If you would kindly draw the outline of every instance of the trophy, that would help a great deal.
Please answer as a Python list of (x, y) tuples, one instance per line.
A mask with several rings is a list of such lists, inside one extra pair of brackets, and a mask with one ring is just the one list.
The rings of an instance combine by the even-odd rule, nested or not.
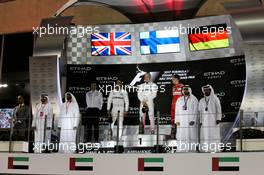
[(139, 134), (144, 134), (144, 128), (143, 119), (141, 117), (139, 125)]

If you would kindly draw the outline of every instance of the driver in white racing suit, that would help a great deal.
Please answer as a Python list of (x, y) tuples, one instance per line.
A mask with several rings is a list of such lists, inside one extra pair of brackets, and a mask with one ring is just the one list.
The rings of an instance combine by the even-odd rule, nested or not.
[(140, 85), (139, 84), (138, 94), (138, 98), (140, 102), (140, 118), (141, 122), (143, 119), (143, 124), (145, 128), (146, 113), (144, 114), (142, 110), (143, 107), (146, 106), (148, 107), (148, 114), (150, 122), (150, 126), (151, 134), (154, 134), (155, 132), (154, 124), (155, 126), (154, 119), (154, 99), (155, 99), (157, 95), (158, 87), (155, 83), (151, 82), (151, 77), (150, 73), (146, 73), (144, 76), (144, 83)]
[[(107, 107), (108, 115), (111, 116), (112, 116), (112, 121), (111, 126), (112, 130), (113, 130), (115, 122), (116, 122), (118, 115), (118, 110), (119, 112), (119, 140), (122, 135), (123, 129), (123, 124), (124, 116), (127, 116), (129, 108), (129, 100), (127, 91), (124, 89), (122, 84), (123, 84), (121, 80), (117, 80), (114, 90), (111, 91), (109, 95), (107, 103)], [(110, 112), (111, 107), (112, 105), (112, 109)]]

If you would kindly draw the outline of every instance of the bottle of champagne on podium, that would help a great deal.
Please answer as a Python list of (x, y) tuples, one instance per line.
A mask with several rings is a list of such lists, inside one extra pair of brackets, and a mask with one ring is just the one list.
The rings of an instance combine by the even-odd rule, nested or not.
[[(139, 134), (144, 134), (144, 128), (143, 119), (141, 117), (139, 125)], [(144, 113), (144, 115), (145, 115), (145, 114)]]
[(176, 139), (176, 124), (173, 124), (172, 126), (171, 133), (171, 137), (170, 135), (171, 139)]

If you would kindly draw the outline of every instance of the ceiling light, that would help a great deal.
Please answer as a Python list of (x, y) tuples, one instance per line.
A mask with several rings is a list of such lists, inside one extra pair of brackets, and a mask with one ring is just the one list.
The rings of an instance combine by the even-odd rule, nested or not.
[(9, 86), (6, 84), (0, 84), (0, 88), (7, 88)]

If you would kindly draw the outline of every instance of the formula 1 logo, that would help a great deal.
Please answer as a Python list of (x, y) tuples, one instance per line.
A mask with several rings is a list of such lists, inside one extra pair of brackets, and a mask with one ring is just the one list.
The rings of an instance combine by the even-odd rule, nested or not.
[[(130, 86), (134, 86), (138, 84), (143, 83), (144, 76), (147, 72), (140, 70), (138, 66), (137, 68), (137, 74), (132, 81), (131, 80)], [(151, 81), (154, 82), (158, 76), (159, 74), (159, 72), (149, 72), (151, 76)]]

